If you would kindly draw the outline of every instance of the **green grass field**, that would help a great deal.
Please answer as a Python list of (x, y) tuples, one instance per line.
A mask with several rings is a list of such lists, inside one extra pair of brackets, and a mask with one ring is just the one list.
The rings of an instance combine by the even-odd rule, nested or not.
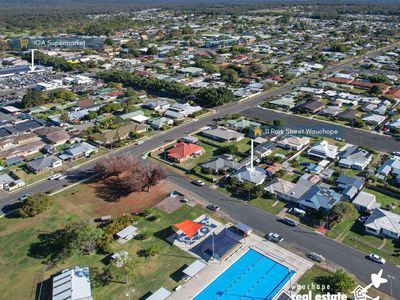
[[(2, 292), (1, 299), (33, 299), (37, 283), (48, 278), (52, 275), (63, 269), (77, 265), (103, 268), (105, 255), (95, 254), (88, 256), (73, 256), (69, 258), (43, 273), (44, 265), (41, 258), (35, 258), (31, 253), (32, 245), (38, 242), (38, 234), (49, 233), (63, 227), (67, 218), (83, 218), (88, 215), (82, 212), (80, 208), (70, 203), (62, 203), (56, 198), (55, 205), (48, 211), (33, 218), (24, 219), (9, 217), (0, 218), (0, 265), (2, 273), (0, 280), (0, 288)], [(191, 256), (166, 242), (165, 237), (173, 233), (170, 225), (187, 219), (193, 219), (206, 212), (200, 208), (185, 205), (170, 214), (160, 212), (161, 217), (155, 221), (151, 221), (141, 218), (136, 226), (141, 230), (150, 230), (154, 235), (147, 240), (133, 240), (122, 246), (115, 242), (115, 249), (128, 251), (131, 257), (136, 257), (138, 252), (153, 245), (158, 245), (161, 249), (161, 253), (154, 257), (148, 258), (138, 257), (137, 271), (129, 278), (130, 283), (129, 287), (122, 283), (115, 282), (105, 287), (92, 289), (94, 299), (126, 299), (126, 292), (127, 288), (136, 290), (131, 299), (138, 299), (149, 292), (153, 292), (162, 286), (170, 290), (177, 285), (179, 281), (173, 274), (186, 264), (190, 264), (194, 260)]]

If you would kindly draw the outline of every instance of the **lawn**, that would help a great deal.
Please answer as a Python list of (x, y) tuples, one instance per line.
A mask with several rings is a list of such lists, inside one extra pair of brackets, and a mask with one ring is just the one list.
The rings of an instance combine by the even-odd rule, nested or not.
[(344, 219), (331, 230), (328, 231), (327, 236), (333, 239), (342, 238), (350, 229), (353, 225), (355, 221), (356, 220), (348, 219)]
[[(319, 277), (326, 276), (330, 276), (334, 273), (330, 271), (321, 267), (316, 264), (311, 268), (299, 279), (298, 284), (302, 287), (298, 294), (307, 294), (313, 285), (317, 285)], [(316, 289), (313, 289), (313, 294), (320, 294), (325, 293), (320, 290)]]
[[(82, 206), (78, 206), (71, 200), (70, 193), (66, 191), (54, 197), (56, 203), (50, 210), (33, 218), (23, 219), (8, 217), (0, 219), (0, 264), (2, 272), (0, 279), (0, 287), (4, 299), (30, 299), (35, 296), (36, 284), (63, 269), (76, 265), (103, 268), (105, 255), (95, 254), (88, 256), (75, 255), (61, 262), (52, 268), (45, 270), (40, 258), (35, 258), (30, 252), (31, 245), (39, 241), (37, 236), (42, 233), (49, 233), (63, 227), (67, 218), (80, 219), (90, 219), (98, 215), (95, 209), (87, 209), (82, 196), (75, 202), (82, 202)], [(145, 249), (153, 245), (158, 245), (161, 249), (161, 253), (154, 257), (147, 259), (140, 257), (136, 272), (131, 276), (129, 289), (136, 289), (131, 299), (139, 299), (149, 292), (153, 292), (162, 286), (170, 290), (180, 283), (174, 274), (176, 271), (185, 265), (191, 263), (195, 259), (176, 247), (172, 246), (165, 241), (165, 237), (172, 233), (171, 224), (187, 219), (193, 219), (206, 212), (202, 208), (184, 205), (172, 213), (168, 214), (160, 211), (160, 218), (154, 222), (140, 217), (137, 226), (141, 230), (150, 230), (154, 235), (147, 240), (133, 240), (122, 246), (115, 243), (116, 250), (126, 250), (135, 258), (138, 251)], [(94, 299), (126, 299), (126, 291), (128, 287), (121, 283), (115, 282), (105, 287), (92, 289)]]
[(28, 173), (24, 168), (24, 164), (19, 167), (14, 169), (11, 169), (13, 173), (19, 177), (20, 179), (24, 180), (26, 184), (31, 184), (37, 181), (47, 178), (53, 174), (58, 172), (62, 172), (66, 170), (68, 166), (64, 165), (53, 170), (51, 170), (38, 174), (32, 173), (28, 171)]
[(277, 214), (285, 207), (286, 203), (278, 200), (272, 199), (261, 198), (252, 199), (249, 203), (254, 206), (272, 214), (276, 215)]
[[(363, 225), (356, 221), (342, 242), (367, 254), (374, 253), (379, 255), (383, 257), (388, 261), (390, 261), (396, 265), (400, 265), (400, 244), (398, 241), (394, 241), (390, 239), (387, 239), (385, 245), (383, 239), (370, 235), (365, 235), (364, 232)], [(379, 251), (379, 247), (382, 247)]]
[(393, 210), (391, 211), (394, 213), (400, 214), (400, 199), (395, 198), (381, 193), (377, 191), (371, 189), (365, 188), (364, 191), (368, 193), (372, 194), (376, 196), (376, 200), (377, 202), (382, 204), (382, 206), (386, 206), (386, 205), (394, 203), (396, 206), (397, 207)]
[(190, 170), (199, 165), (210, 160), (215, 157), (219, 155), (221, 151), (221, 149), (205, 143), (198, 143), (198, 145), (204, 148), (205, 152), (204, 154), (196, 158), (189, 159), (189, 160), (181, 164), (181, 166), (189, 170)]

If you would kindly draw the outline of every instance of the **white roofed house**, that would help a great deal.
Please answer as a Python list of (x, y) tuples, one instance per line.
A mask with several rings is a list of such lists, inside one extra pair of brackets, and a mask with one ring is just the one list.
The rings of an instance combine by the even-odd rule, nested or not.
[(400, 215), (378, 208), (379, 209), (375, 209), (364, 224), (365, 232), (376, 236), (385, 237), (396, 239), (400, 238)]
[(244, 139), (244, 134), (231, 129), (229, 129), (222, 127), (218, 127), (216, 128), (207, 130), (202, 132), (202, 135), (208, 138), (210, 138), (217, 141), (224, 142), (236, 142), (241, 140)]
[(241, 182), (250, 182), (256, 185), (258, 185), (263, 184), (265, 180), (267, 177), (267, 172), (263, 169), (258, 167), (254, 167), (253, 163), (254, 159), (253, 148), (253, 140), (251, 140), (251, 153), (250, 166), (245, 166), (237, 171), (231, 175), (236, 178)]
[(61, 271), (63, 272), (53, 278), (52, 300), (92, 300), (89, 269), (90, 268), (77, 266), (72, 268)]
[(324, 159), (330, 159), (334, 160), (338, 154), (338, 150), (337, 146), (333, 145), (329, 145), (328, 141), (322, 140), (320, 141), (319, 141), (310, 148), (307, 153), (310, 156), (319, 158)]
[(83, 142), (71, 148), (65, 150), (63, 154), (59, 156), (62, 160), (73, 160), (78, 159), (82, 157), (88, 157), (92, 154), (97, 152), (98, 148), (92, 145), (85, 142)]
[(339, 163), (340, 166), (345, 168), (349, 168), (359, 170), (364, 170), (365, 167), (371, 162), (372, 158), (372, 154), (370, 153), (366, 150), (355, 146), (349, 145), (348, 145), (343, 151), (339, 152), (338, 157), (340, 158)]

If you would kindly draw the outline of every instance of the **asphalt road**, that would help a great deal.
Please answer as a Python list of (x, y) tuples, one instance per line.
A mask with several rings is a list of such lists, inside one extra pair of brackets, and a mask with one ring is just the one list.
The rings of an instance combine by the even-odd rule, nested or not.
[[(367, 284), (370, 283), (370, 274), (377, 273), (382, 267), (384, 271), (384, 276), (390, 275), (396, 278), (393, 284), (393, 298), (400, 299), (400, 269), (392, 264), (379, 265), (365, 258), (365, 254), (333, 240), (302, 227), (291, 227), (277, 221), (277, 217), (253, 206), (242, 200), (236, 200), (217, 190), (212, 189), (207, 186), (199, 187), (191, 184), (189, 180), (171, 172), (168, 177), (170, 181), (196, 194), (214, 204), (218, 205), (223, 212), (239, 222), (243, 222), (260, 233), (265, 234), (272, 232), (278, 233), (284, 237), (284, 243), (292, 247), (305, 252), (312, 251), (320, 254), (326, 257), (330, 263), (341, 266)], [(379, 289), (390, 296), (390, 284), (385, 284)]]
[[(312, 250), (325, 256), (331, 261), (345, 268), (363, 281), (370, 282), (369, 275), (379, 270), (379, 266), (364, 259), (363, 254), (355, 250), (309, 231), (299, 228), (290, 228), (276, 221), (274, 216), (260, 210), (241, 201), (231, 198), (220, 192), (206, 187), (200, 188), (190, 184), (185, 178), (172, 174), (169, 179), (181, 185), (220, 206), (222, 210), (234, 218), (251, 226), (260, 232), (265, 233), (272, 231), (282, 234), (285, 238), (286, 243), (301, 249)], [(139, 156), (150, 151), (161, 147), (165, 144), (208, 125), (225, 114), (238, 113), (246, 113), (250, 117), (262, 110), (256, 107), (268, 98), (273, 97), (290, 92), (294, 88), (301, 86), (310, 78), (306, 77), (295, 81), (276, 90), (259, 95), (242, 102), (230, 103), (215, 109), (216, 113), (159, 134), (147, 140), (142, 145), (132, 145), (117, 152)], [(93, 175), (93, 167), (96, 162), (91, 162), (67, 172), (68, 177), (61, 181), (53, 181), (45, 180), (30, 186), (20, 191), (10, 194), (0, 194), (0, 209), (4, 214), (13, 210), (18, 206), (18, 198), (27, 193), (56, 191)], [(398, 280), (393, 286), (393, 295), (400, 300), (400, 286), (398, 282), (400, 278), (399, 269), (388, 263), (384, 268), (386, 274), (393, 274)], [(327, 68), (322, 74), (327, 74), (337, 72), (346, 67), (358, 62), (362, 59), (357, 57), (343, 64)], [(359, 132), (349, 128), (349, 136), (345, 138), (349, 141), (359, 136)], [(378, 144), (392, 143), (387, 139), (372, 144), (371, 148), (382, 147)], [(381, 53), (382, 49), (371, 52), (368, 56), (372, 56)], [(382, 286), (382, 290), (389, 294), (388, 285)], [(366, 136), (363, 140), (373, 139), (376, 135)], [(392, 44), (387, 50), (396, 46)], [(262, 116), (269, 114), (262, 112)]]
[(349, 128), (319, 121), (318, 120), (305, 118), (297, 115), (263, 109), (256, 107), (244, 109), (241, 113), (243, 116), (248, 117), (257, 118), (264, 122), (272, 122), (275, 120), (280, 119), (284, 120), (285, 127), (292, 128), (315, 128), (338, 129), (339, 134), (332, 137), (333, 138), (339, 137), (350, 143), (384, 152), (390, 152), (399, 151), (400, 147), (400, 142), (387, 135), (378, 134), (354, 128)]

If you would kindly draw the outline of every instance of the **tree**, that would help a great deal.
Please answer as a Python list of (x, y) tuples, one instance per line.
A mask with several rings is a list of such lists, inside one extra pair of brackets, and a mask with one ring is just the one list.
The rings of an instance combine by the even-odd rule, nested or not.
[(278, 119), (273, 121), (273, 125), (276, 126), (283, 127), (284, 125), (285, 124), (283, 119)]
[(222, 70), (221, 75), (223, 80), (230, 83), (237, 83), (239, 81), (239, 77), (237, 72), (233, 69), (229, 68)]
[(149, 55), (156, 55), (158, 53), (158, 49), (154, 46), (152, 46), (148, 48), (146, 54)]
[(340, 269), (338, 269), (333, 275), (323, 276), (317, 280), (324, 284), (326, 284), (330, 286), (330, 293), (333, 294), (339, 293), (350, 294), (355, 287), (356, 287), (356, 283), (354, 279), (347, 273), (344, 271)]
[(21, 207), (18, 211), (19, 215), (24, 218), (36, 216), (36, 215), (41, 213), (49, 209), (53, 203), (49, 197), (43, 193), (35, 193), (37, 194), (30, 195), (23, 203)]
[(0, 167), (6, 167), (7, 166), (6, 159), (4, 157), (0, 157)]
[(67, 111), (63, 111), (60, 116), (60, 120), (65, 123), (68, 123), (70, 121), (68, 112)]
[(369, 94), (374, 95), (381, 95), (383, 93), (383, 89), (379, 86), (376, 85), (372, 86), (369, 90)]
[(155, 256), (159, 254), (160, 254), (161, 251), (159, 246), (157, 245), (153, 245), (148, 248), (147, 248), (145, 252), (146, 252), (146, 256), (150, 257)]
[(44, 104), (46, 102), (47, 98), (43, 92), (44, 91), (41, 91), (33, 89), (28, 89), (27, 92), (22, 99), (22, 105), (24, 108), (28, 108)]
[(86, 114), (87, 119), (91, 121), (92, 120), (96, 119), (97, 117), (97, 112), (95, 111), (89, 111), (87, 115)]
[(96, 225), (88, 220), (81, 220), (77, 221), (72, 221), (67, 223), (65, 230), (65, 238), (67, 242), (68, 246), (68, 250), (72, 253), (81, 255), (84, 254), (91, 254), (97, 249), (98, 245), (98, 241), (102, 234), (102, 230), (96, 227)]
[(225, 146), (223, 149), (224, 152), (230, 154), (234, 155), (238, 153), (239, 151), (239, 150), (238, 146), (234, 144), (230, 144), (230, 145)]
[(365, 121), (361, 119), (355, 119), (353, 123), (354, 127), (361, 128), (365, 128), (367, 125)]
[(114, 277), (110, 269), (111, 268), (105, 268), (101, 270), (97, 267), (93, 267), (95, 268), (91, 268), (90, 272), (91, 282), (92, 282), (94, 287), (103, 287), (109, 284), (114, 278)]
[(336, 216), (341, 220), (346, 217), (349, 218), (354, 218), (356, 217), (358, 213), (356, 209), (352, 203), (348, 202), (341, 202), (339, 203), (333, 207), (330, 213), (331, 215)]
[(167, 175), (164, 169), (159, 166), (159, 165), (150, 163), (152, 164), (146, 164), (145, 166), (146, 176), (146, 180), (144, 185), (148, 190), (149, 191), (151, 187), (156, 186), (161, 181), (167, 178)]

